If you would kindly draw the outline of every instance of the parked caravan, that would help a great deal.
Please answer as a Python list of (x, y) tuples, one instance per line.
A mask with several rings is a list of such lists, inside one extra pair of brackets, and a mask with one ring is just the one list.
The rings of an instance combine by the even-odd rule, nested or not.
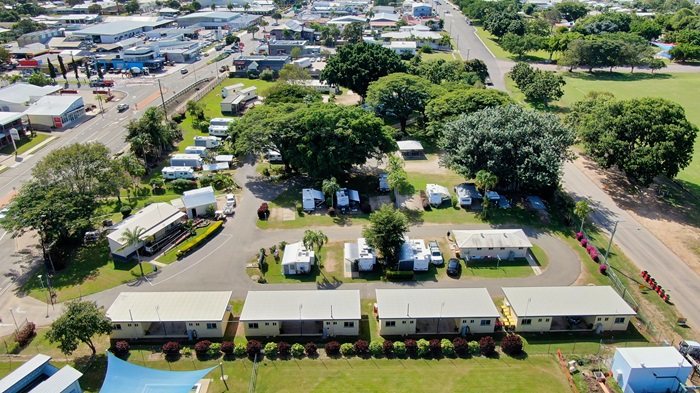
[(185, 153), (188, 154), (196, 154), (203, 158), (206, 157), (207, 152), (207, 148), (206, 147), (198, 146), (187, 146), (185, 149)]
[(451, 196), (449, 191), (446, 187), (436, 184), (426, 184), (426, 193), (429, 200), (430, 205), (434, 207), (439, 207), (443, 202), (451, 200)]
[(431, 260), (429, 250), (426, 248), (424, 240), (420, 239), (410, 239), (405, 236), (405, 240), (400, 249), (399, 254), (399, 258), (398, 269), (404, 271), (426, 271), (429, 269), (430, 261)]
[(322, 192), (314, 189), (302, 189), (302, 204), (303, 210), (307, 212), (311, 212), (322, 205), (325, 201), (325, 197)]
[(356, 190), (351, 190), (346, 188), (342, 188), (336, 192), (336, 196), (337, 202), (336, 206), (342, 211), (350, 210), (353, 211), (357, 211), (360, 206), (360, 201), (359, 192)]
[(194, 170), (190, 167), (184, 167), (186, 166), (179, 167), (175, 167), (171, 166), (169, 167), (164, 167), (161, 172), (163, 179), (169, 180), (180, 179), (195, 179)]
[(203, 162), (201, 156), (197, 154), (175, 154), (171, 156), (170, 166), (178, 166), (180, 167), (185, 166), (190, 167), (196, 169), (202, 167)]
[(244, 84), (242, 83), (232, 85), (223, 87), (221, 91), (221, 96), (222, 98), (226, 98), (231, 95), (235, 96), (244, 88)]
[(470, 183), (463, 183), (455, 186), (454, 190), (457, 196), (458, 202), (460, 206), (470, 206), (474, 203), (478, 201), (483, 199), (483, 197), (478, 191), (475, 185)]
[(224, 136), (222, 137), (228, 136), (228, 130), (229, 124), (233, 122), (235, 118), (212, 118), (208, 129), (210, 136)]
[(194, 142), (195, 146), (209, 148), (218, 148), (221, 144), (221, 138), (213, 136), (194, 136)]
[(298, 66), (302, 68), (307, 68), (311, 67), (312, 63), (310, 58), (306, 57), (302, 58), (300, 58), (292, 62), (293, 64)]

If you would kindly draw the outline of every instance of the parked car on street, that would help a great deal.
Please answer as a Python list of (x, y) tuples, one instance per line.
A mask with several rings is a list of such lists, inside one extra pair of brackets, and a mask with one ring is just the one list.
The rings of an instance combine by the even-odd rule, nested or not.
[(184, 68), (180, 70), (181, 74), (183, 74), (183, 75), (188, 73), (188, 69)]
[(126, 103), (122, 103), (118, 104), (116, 108), (117, 108), (118, 112), (122, 112), (127, 110), (129, 107), (130, 106)]
[(447, 275), (450, 276), (456, 276), (460, 274), (461, 270), (461, 264), (458, 258), (451, 258), (448, 262), (446, 270)]

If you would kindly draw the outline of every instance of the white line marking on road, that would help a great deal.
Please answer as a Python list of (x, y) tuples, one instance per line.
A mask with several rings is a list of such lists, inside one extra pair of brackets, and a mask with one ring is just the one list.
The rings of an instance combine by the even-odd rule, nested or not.
[(4, 238), (7, 233), (8, 232), (4, 232), (2, 235), (1, 237), (0, 235), (0, 241)]
[(203, 261), (211, 255), (218, 251), (221, 248), (230, 240), (234, 237), (230, 235), (219, 234), (217, 237), (222, 236), (228, 237), (229, 238), (220, 245), (220, 246), (213, 250), (197, 261), (192, 263), (186, 268), (179, 272), (167, 278), (166, 278), (159, 282), (151, 285), (156, 286), (173, 278), (176, 277), (194, 267), (198, 264)]
[(20, 307), (19, 306), (14, 310), (18, 313), (23, 314), (28, 312), (26, 311), (22, 311)]

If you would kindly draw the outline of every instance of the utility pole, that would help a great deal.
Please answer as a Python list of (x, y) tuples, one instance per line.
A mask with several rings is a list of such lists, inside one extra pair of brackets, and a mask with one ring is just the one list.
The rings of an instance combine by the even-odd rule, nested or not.
[(162, 104), (165, 119), (167, 120), (167, 112), (163, 94), (162, 89), (161, 81), (162, 80), (158, 79), (158, 83)]
[(614, 237), (619, 223), (625, 221), (620, 220), (616, 220), (615, 223), (609, 242), (605, 255), (605, 260), (609, 267), (610, 266), (609, 259), (608, 261), (609, 254)]

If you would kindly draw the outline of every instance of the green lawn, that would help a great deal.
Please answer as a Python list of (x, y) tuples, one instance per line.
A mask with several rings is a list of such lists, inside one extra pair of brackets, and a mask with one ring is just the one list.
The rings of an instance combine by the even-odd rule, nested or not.
[[(531, 61), (544, 61), (549, 59), (549, 55), (546, 51), (540, 50), (531, 52), (527, 52), (523, 59), (520, 59), (516, 56), (502, 49), (493, 36), (489, 32), (484, 30), (482, 26), (475, 26), (477, 34), (492, 53), (497, 58), (515, 61), (520, 61), (524, 60)], [(553, 60), (558, 59), (558, 54), (554, 53)]]
[[(51, 136), (50, 134), (42, 133), (36, 133), (36, 137), (25, 137), (15, 142), (17, 148), (17, 152), (19, 155), (23, 154), (27, 151), (36, 146)], [(14, 154), (14, 147), (10, 144), (0, 149), (0, 154)]]
[(450, 61), (457, 60), (461, 61), (462, 59), (461, 55), (457, 52), (451, 53), (453, 52), (438, 52), (436, 51), (432, 53), (420, 53), (422, 61), (430, 61), (442, 59), (443, 60)]
[[(569, 108), (573, 103), (582, 99), (585, 94), (591, 91), (605, 91), (612, 92), (618, 99), (626, 99), (644, 97), (659, 97), (673, 101), (684, 107), (688, 120), (700, 127), (700, 97), (696, 94), (687, 94), (691, 91), (700, 91), (700, 73), (658, 73), (654, 75), (647, 73), (630, 74), (629, 72), (595, 72), (591, 74), (585, 72), (561, 73), (565, 78), (566, 83), (564, 96), (559, 104)], [(678, 175), (679, 179), (689, 183), (690, 188), (696, 195), (700, 195), (700, 138), (696, 138), (694, 157), (692, 163)]]
[[(107, 240), (103, 239), (98, 243), (86, 245), (74, 252), (65, 269), (57, 271), (53, 279), (53, 287), (57, 295), (57, 303), (99, 292), (133, 280), (140, 276), (140, 270), (136, 261), (120, 262), (115, 262), (110, 259), (110, 252)], [(46, 301), (47, 293), (42, 288), (38, 278), (32, 278), (21, 286), (20, 293), (27, 294), (41, 301)], [(149, 263), (144, 263), (144, 271), (149, 273), (152, 269)]]

